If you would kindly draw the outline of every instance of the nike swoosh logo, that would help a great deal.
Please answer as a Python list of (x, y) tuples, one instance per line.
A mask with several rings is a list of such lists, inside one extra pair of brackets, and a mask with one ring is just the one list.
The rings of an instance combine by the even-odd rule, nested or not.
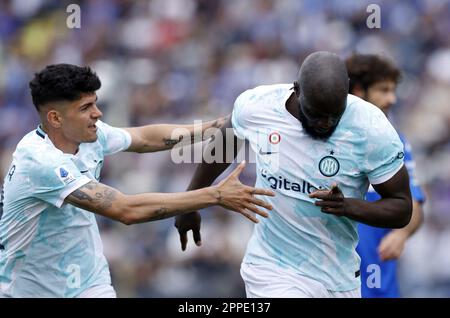
[(259, 150), (259, 154), (262, 155), (269, 155), (279, 153), (277, 152), (269, 152), (271, 151), (267, 152), (263, 152), (261, 148)]
[(89, 171), (90, 170), (86, 170), (84, 171), (80, 171), (80, 173), (85, 173)]

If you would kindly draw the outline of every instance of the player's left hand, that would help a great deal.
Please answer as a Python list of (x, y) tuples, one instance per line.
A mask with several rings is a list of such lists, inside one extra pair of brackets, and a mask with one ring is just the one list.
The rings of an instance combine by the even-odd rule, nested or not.
[(316, 201), (314, 204), (317, 206), (321, 207), (321, 211), (328, 214), (332, 214), (338, 216), (345, 216), (345, 198), (341, 190), (337, 184), (333, 184), (330, 190), (317, 190), (310, 194), (309, 197), (319, 199), (322, 201)]
[(386, 235), (382, 240), (378, 248), (379, 257), (383, 261), (394, 260), (398, 259), (401, 255), (404, 249), (405, 243), (409, 236), (402, 228), (397, 230), (393, 230)]

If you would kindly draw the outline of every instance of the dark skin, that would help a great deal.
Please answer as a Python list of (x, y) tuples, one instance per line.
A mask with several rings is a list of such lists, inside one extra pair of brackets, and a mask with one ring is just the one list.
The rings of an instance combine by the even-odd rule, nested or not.
[(296, 81), (294, 84), (294, 91), (288, 99), (286, 103), (286, 108), (293, 116), (299, 120), (306, 133), (310, 135), (313, 139), (326, 140), (332, 135), (338, 124), (345, 110), (346, 101), (344, 100), (338, 102), (334, 105), (324, 104), (317, 104), (308, 103), (306, 99), (301, 92), (299, 85)]
[[(373, 226), (391, 228), (400, 228), (406, 226), (409, 222), (411, 217), (412, 205), (409, 183), (409, 175), (404, 165), (392, 178), (381, 184), (373, 185), (374, 189), (380, 194), (381, 199), (374, 202), (353, 198), (345, 198), (338, 185), (334, 184), (330, 190), (319, 190), (310, 194), (311, 198), (317, 199), (315, 205), (320, 207), (322, 212), (340, 217), (344, 216), (356, 221)], [(321, 135), (326, 134), (328, 130), (334, 130), (338, 124), (340, 118), (345, 110), (345, 106), (342, 108), (336, 107), (331, 112), (329, 108), (318, 105), (308, 105), (313, 115), (319, 114), (317, 120), (312, 120), (306, 116), (302, 120), (307, 120), (306, 124), (310, 126), (313, 130), (318, 129), (318, 138), (323, 139)], [(197, 211), (188, 214), (177, 216), (175, 224), (179, 232), (182, 250), (185, 250), (188, 241), (187, 232), (192, 229), (194, 241), (197, 246), (201, 245), (200, 225), (201, 217)], [(230, 164), (226, 163), (213, 163), (209, 164), (202, 162), (196, 170), (188, 190), (196, 189), (210, 185)], [(297, 88), (286, 102), (286, 109), (301, 122), (300, 112), (304, 111), (304, 107), (300, 106), (299, 90)], [(231, 119), (228, 119), (222, 128), (223, 132), (226, 128), (231, 128)], [(226, 133), (213, 139), (223, 138), (223, 145), (226, 146)], [(310, 134), (312, 138), (316, 137)]]

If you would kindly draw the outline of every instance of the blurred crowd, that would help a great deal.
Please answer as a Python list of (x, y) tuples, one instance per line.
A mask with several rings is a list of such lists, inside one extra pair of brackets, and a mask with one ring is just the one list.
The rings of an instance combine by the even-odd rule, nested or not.
[[(418, 176), (426, 192), (425, 223), (408, 244), (400, 265), (401, 289), (405, 297), (450, 297), (450, 203), (450, 36), (450, 0), (383, 1), (329, 0), (159, 0), (141, 1), (119, 0), (66, 1), (48, 0), (0, 0), (0, 176), (3, 180), (17, 142), (38, 124), (38, 118), (30, 97), (28, 83), (34, 73), (46, 65), (60, 62), (91, 66), (103, 80), (98, 102), (106, 122), (116, 126), (129, 126), (153, 123), (191, 123), (200, 119), (207, 120), (230, 113), (235, 98), (243, 91), (256, 85), (293, 82), (304, 57), (313, 51), (326, 50), (335, 52), (344, 58), (354, 52), (383, 54), (393, 59), (403, 71), (402, 81), (398, 88), (399, 99), (391, 117), (395, 124), (410, 140), (417, 162)], [(245, 294), (238, 268), (253, 225), (241, 216), (216, 207), (202, 211), (202, 248), (194, 246), (191, 238), (186, 252), (182, 252), (173, 219), (129, 227), (103, 218), (98, 218), (106, 255), (110, 264), (113, 283), (120, 297), (241, 297)], [(193, 172), (194, 164), (176, 164), (171, 161), (169, 152), (150, 154), (120, 154), (106, 161), (101, 181), (127, 193), (185, 191)], [(81, 29), (68, 29), (66, 6), (75, 2), (81, 7)], [(377, 3), (381, 9), (381, 28), (369, 29), (366, 24), (369, 3)], [(241, 179), (249, 185), (255, 179), (254, 167), (249, 165)]]

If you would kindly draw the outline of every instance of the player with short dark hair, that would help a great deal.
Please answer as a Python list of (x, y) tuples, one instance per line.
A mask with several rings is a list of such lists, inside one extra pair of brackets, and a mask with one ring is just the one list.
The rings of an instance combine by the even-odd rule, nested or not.
[[(267, 218), (267, 212), (259, 210), (258, 205), (271, 210), (270, 205), (253, 197), (254, 194), (273, 195), (272, 191), (245, 186), (237, 179), (245, 164), (241, 163), (239, 167), (217, 186), (181, 193), (147, 193), (128, 195), (99, 182), (104, 157), (121, 151), (142, 152), (151, 152), (169, 149), (183, 139), (191, 139), (194, 135), (194, 125), (152, 125), (129, 128), (115, 128), (101, 121), (102, 113), (98, 107), (96, 92), (101, 86), (99, 78), (90, 68), (66, 64), (49, 65), (37, 74), (30, 83), (32, 98), (40, 117), (41, 122), (37, 129), (27, 134), (17, 145), (9, 170), (5, 177), (0, 207), (0, 297), (115, 297), (107, 262), (102, 249), (102, 244), (94, 213), (128, 224), (158, 220), (214, 205), (219, 205), (242, 214), (251, 220), (257, 222), (251, 211)], [(202, 124), (202, 130), (221, 127), (226, 119), (221, 119)]]
[[(364, 224), (358, 224), (359, 242), (356, 250), (361, 257), (362, 296), (367, 298), (378, 297), (399, 297), (400, 293), (397, 278), (397, 259), (401, 256), (406, 242), (417, 230), (423, 222), (423, 213), (422, 206), (425, 200), (423, 192), (417, 182), (415, 175), (415, 166), (410, 145), (403, 134), (399, 134), (401, 140), (404, 145), (405, 165), (408, 170), (410, 178), (410, 186), (413, 202), (412, 217), (410, 223), (403, 228), (394, 230), (374, 227)], [(396, 88), (401, 76), (401, 72), (392, 61), (379, 55), (371, 54), (354, 54), (346, 60), (346, 64), (350, 80), (350, 93), (360, 97), (378, 107), (388, 116), (390, 109), (396, 102)], [(367, 201), (375, 201), (380, 198), (379, 194), (370, 186), (366, 197)]]

